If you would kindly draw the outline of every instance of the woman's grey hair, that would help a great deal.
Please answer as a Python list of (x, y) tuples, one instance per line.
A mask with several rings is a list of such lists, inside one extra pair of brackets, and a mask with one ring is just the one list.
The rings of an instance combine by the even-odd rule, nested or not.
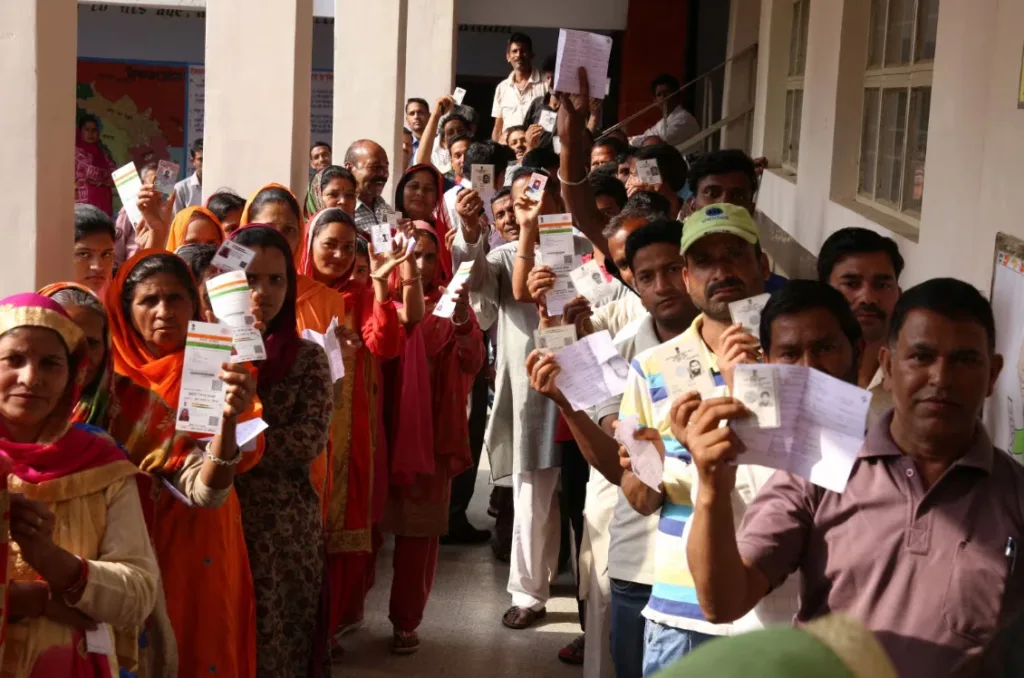
[(102, 303), (95, 295), (76, 288), (65, 288), (53, 294), (51, 298), (66, 310), (75, 307), (85, 307), (100, 314), (106, 323), (106, 311)]

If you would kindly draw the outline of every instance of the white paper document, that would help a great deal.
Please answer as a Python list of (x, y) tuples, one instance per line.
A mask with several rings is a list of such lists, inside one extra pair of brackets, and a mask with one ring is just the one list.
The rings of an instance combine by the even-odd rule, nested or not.
[(572, 283), (571, 273), (577, 264), (571, 214), (543, 215), (538, 220), (540, 236), (540, 250), (538, 259), (539, 263), (550, 267), (557, 277), (554, 288), (546, 293), (547, 315), (554, 317), (561, 316), (566, 304), (576, 296), (576, 290)]
[(220, 322), (233, 327), (244, 327), (251, 326), (255, 320), (251, 314), (252, 310), (252, 300), (245, 270), (235, 270), (217, 276), (208, 280), (206, 284), (211, 306), (214, 314)]
[(634, 439), (634, 433), (639, 429), (639, 416), (635, 414), (619, 421), (615, 430), (615, 438), (627, 451), (629, 455), (633, 472), (644, 484), (660, 493), (664, 466), (664, 462), (655, 444), (651, 441)]
[(733, 423), (734, 430), (747, 448), (740, 461), (745, 464), (754, 464), (787, 471), (834, 492), (843, 492), (864, 441), (866, 420), (871, 400), (870, 392), (811, 368), (788, 365), (754, 365), (738, 364), (733, 383), (746, 371), (773, 372), (778, 400), (779, 428), (767, 429)]
[(539, 124), (547, 133), (554, 133), (554, 131), (557, 119), (557, 112), (552, 110), (542, 110), (540, 115)]
[(570, 272), (570, 278), (576, 291), (588, 299), (592, 305), (596, 305), (599, 301), (609, 293), (609, 286), (606, 281), (604, 274), (596, 260), (593, 259)]
[(466, 90), (460, 87), (456, 87), (452, 95), (456, 105), (462, 105), (463, 100), (466, 93)]
[(730, 303), (728, 307), (733, 324), (740, 324), (746, 332), (759, 339), (761, 317), (763, 310), (771, 296), (767, 293)]
[(473, 261), (462, 262), (454, 274), (450, 283), (446, 289), (444, 294), (437, 304), (434, 310), (434, 315), (445, 318), (451, 318), (454, 314), (456, 303), (456, 295), (461, 287), (467, 282), (472, 272)]
[(301, 334), (302, 338), (309, 340), (319, 345), (327, 354), (329, 361), (332, 382), (336, 382), (342, 379), (345, 374), (344, 362), (339, 342), (337, 338), (336, 331), (339, 325), (338, 318), (334, 317), (323, 335), (310, 329), (303, 330)]
[(229, 240), (222, 244), (211, 262), (211, 266), (216, 268), (223, 272), (227, 272), (241, 270), (245, 270), (251, 262), (255, 255), (253, 251), (233, 241)]
[(576, 411), (588, 409), (624, 392), (629, 366), (616, 349), (608, 332), (603, 331), (588, 336), (557, 352), (556, 358), (561, 370), (556, 379), (556, 385)]
[(684, 334), (659, 346), (653, 355), (659, 365), (666, 390), (671, 401), (691, 392), (698, 392), (702, 399), (714, 397), (716, 390), (715, 382), (704, 356), (704, 351), (698, 339)]
[(577, 341), (577, 334), (575, 325), (563, 325), (549, 328), (539, 329), (534, 332), (535, 348), (544, 350), (557, 351), (568, 346)]
[(608, 80), (607, 76), (613, 40), (610, 36), (568, 29), (560, 29), (557, 47), (554, 86), (555, 91), (571, 94), (579, 94), (579, 81), (578, 70), (581, 66), (586, 69), (588, 83), (591, 97), (601, 99), (606, 96)]
[(142, 187), (142, 183), (133, 161), (116, 170), (111, 175), (123, 206), (133, 226), (137, 228), (142, 220), (142, 216), (137, 205), (137, 196)]
[(112, 639), (112, 629), (110, 625), (105, 623), (98, 623), (95, 629), (85, 631), (86, 651), (91, 654), (110, 655), (114, 655), (114, 649)]
[(657, 164), (657, 160), (652, 157), (647, 159), (640, 159), (636, 161), (636, 168), (638, 177), (642, 184), (649, 186), (655, 186), (663, 183), (659, 168)]
[(232, 328), (226, 325), (193, 321), (189, 323), (183, 366), (182, 382), (176, 419), (176, 431), (215, 435), (219, 433), (225, 400), (224, 384), (220, 379), (221, 366), (230, 361), (233, 348)]

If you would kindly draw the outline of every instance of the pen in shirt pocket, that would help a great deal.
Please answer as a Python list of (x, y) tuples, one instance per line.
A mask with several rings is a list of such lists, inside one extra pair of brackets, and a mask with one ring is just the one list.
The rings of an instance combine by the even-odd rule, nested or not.
[(1008, 537), (1005, 550), (1005, 557), (1007, 562), (1009, 575), (1013, 576), (1014, 572), (1017, 555), (1017, 544), (1013, 537)]

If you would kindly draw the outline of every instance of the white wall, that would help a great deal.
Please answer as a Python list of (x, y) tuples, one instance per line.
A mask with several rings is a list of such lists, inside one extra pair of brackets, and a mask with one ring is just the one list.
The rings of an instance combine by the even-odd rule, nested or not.
[[(772, 169), (765, 174), (759, 196), (759, 209), (814, 254), (828, 235), (845, 226), (867, 227), (896, 239), (908, 264), (902, 283), (907, 286), (935, 276), (956, 276), (989, 293), (996, 232), (1003, 231), (1024, 238), (1020, 196), (1024, 173), (1024, 110), (1017, 109), (1024, 30), (1024, 3), (993, 0), (948, 1), (941, 4), (935, 57), (922, 217), (918, 228), (858, 205), (850, 199), (856, 174), (860, 111), (859, 91), (864, 60), (861, 26), (865, 4), (857, 0), (812, 0), (798, 175), (794, 178)], [(758, 76), (753, 155), (766, 154), (775, 166), (779, 161), (783, 97), (785, 71), (770, 56), (788, 53), (788, 24), (777, 12), (789, 10), (787, 0), (762, 0)]]

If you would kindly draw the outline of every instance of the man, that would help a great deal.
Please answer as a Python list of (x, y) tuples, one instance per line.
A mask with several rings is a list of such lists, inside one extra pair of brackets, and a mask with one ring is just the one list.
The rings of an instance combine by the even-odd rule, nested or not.
[(464, 173), (464, 164), (465, 156), (472, 142), (470, 137), (463, 135), (451, 137), (447, 145), (451, 161), (451, 169), (446, 175), (447, 178), (456, 184), (462, 181), (465, 176), (471, 176)]
[[(647, 146), (637, 149), (634, 156), (635, 162), (631, 163), (631, 176), (626, 185), (627, 190), (640, 188), (658, 192), (670, 201), (671, 208), (670, 214), (674, 217), (682, 217), (684, 204), (680, 194), (686, 185), (688, 168), (685, 160), (676, 148), (662, 144), (654, 146)], [(654, 185), (646, 185), (642, 183), (636, 169), (636, 161), (655, 159), (661, 178), (661, 183)]]
[(186, 207), (202, 205), (202, 178), (203, 156), (203, 138), (198, 138), (190, 145), (190, 161), (194, 169), (193, 174), (175, 184), (174, 195), (173, 214), (175, 215)]
[(621, 182), (625, 185), (629, 179), (630, 175), (635, 171), (632, 165), (632, 159), (635, 152), (632, 147), (628, 147), (626, 151), (620, 153), (616, 161), (617, 167), (616, 175)]
[(357, 228), (366, 236), (370, 233), (372, 225), (386, 222), (391, 208), (381, 195), (389, 178), (389, 164), (386, 151), (378, 144), (370, 140), (363, 139), (353, 142), (347, 150), (344, 159), (344, 166), (356, 177), (358, 194), (354, 219)]
[(831, 612), (852, 615), (876, 634), (900, 675), (944, 678), (978, 653), (998, 629), (1018, 615), (1024, 602), (1024, 569), (1016, 570), (1017, 542), (1024, 529), (1024, 469), (1003, 451), (994, 448), (979, 418), (1004, 363), (995, 350), (995, 328), (991, 306), (973, 286), (954, 279), (933, 279), (906, 291), (894, 309), (880, 364), (893, 393), (894, 409), (870, 428), (844, 492), (836, 494), (786, 472), (776, 472), (749, 508), (737, 534), (728, 497), (732, 481), (731, 467), (742, 451), (726, 422), (748, 415), (742, 405), (729, 398), (702, 403), (685, 435), (700, 478), (687, 551), (701, 606), (710, 619), (725, 621), (739, 617), (796, 569), (801, 573), (800, 608), (795, 621), (807, 622)]
[(420, 140), (426, 128), (430, 115), (429, 103), (425, 99), (419, 98), (409, 98), (406, 104), (405, 111), (405, 128), (411, 132), (413, 138), (412, 145), (412, 157), (414, 157), (419, 148)]
[(311, 174), (332, 165), (332, 151), (331, 147), (327, 142), (321, 141), (316, 141), (312, 146), (310, 150), (310, 164)]
[(624, 208), (628, 199), (625, 187), (613, 174), (601, 172), (593, 172), (589, 175), (588, 180), (593, 190), (598, 210), (610, 219), (620, 213)]
[(900, 296), (899, 277), (905, 264), (895, 241), (865, 228), (847, 227), (833, 233), (823, 244), (818, 256), (818, 279), (839, 290), (847, 300), (862, 329), (866, 345), (860, 364), (857, 384), (873, 393), (869, 423), (873, 422), (892, 406), (892, 396), (884, 389), (879, 354), (887, 336), (889, 320)]
[[(494, 172), (492, 189), (497, 190), (503, 186), (511, 152), (508, 148), (490, 140), (470, 144), (467, 137), (459, 137), (453, 140), (453, 146), (458, 158), (458, 170), (463, 173), (458, 182), (451, 186), (443, 195), (443, 202), (448, 213), (449, 222), (454, 230), (461, 228), (461, 215), (460, 208), (467, 209), (470, 203), (476, 206), (477, 213), (486, 212), (483, 196), (474, 191), (471, 181), (473, 165), (491, 165)], [(487, 232), (487, 241), (492, 241), (493, 232)], [(460, 149), (466, 147), (464, 152)]]
[(528, 149), (527, 142), (527, 134), (526, 127), (522, 125), (518, 125), (507, 128), (507, 145), (515, 154), (517, 163), (521, 163), (523, 157), (526, 153)]
[[(558, 214), (565, 210), (549, 180), (539, 203), (525, 209), (524, 193), (534, 169), (520, 169), (513, 178), (512, 193), (522, 237), (516, 242), (499, 247), (486, 255), (484, 232), (476, 210), (462, 210), (462, 224), (453, 243), (453, 265), (472, 260), (476, 262), (468, 284), (480, 326), (485, 329), (498, 322), (499, 336), (494, 405), (486, 436), (493, 479), (498, 480), (512, 476), (515, 520), (508, 591), (512, 596), (512, 606), (503, 616), (503, 624), (512, 629), (525, 629), (546, 615), (545, 606), (550, 594), (550, 582), (556, 570), (560, 543), (557, 504), (560, 459), (554, 445), (556, 414), (554, 406), (530, 389), (522, 365), (534, 345), (533, 331), (538, 328), (540, 319), (536, 306), (516, 302), (511, 292), (514, 265), (522, 257), (533, 257), (539, 235), (536, 222), (538, 214)], [(581, 256), (590, 252), (589, 242), (574, 236), (574, 252)]]
[(505, 126), (524, 125), (527, 109), (535, 98), (547, 94), (549, 89), (540, 72), (534, 69), (532, 41), (528, 35), (516, 32), (510, 37), (507, 44), (506, 59), (513, 69), (510, 75), (496, 87), (492, 111), (492, 116), (495, 120), (492, 139), (500, 142)]
[(630, 143), (635, 146), (641, 145), (647, 137), (658, 136), (664, 143), (676, 147), (698, 134), (701, 130), (700, 125), (694, 117), (682, 107), (680, 100), (680, 83), (675, 77), (662, 73), (651, 82), (651, 92), (655, 102), (661, 105), (662, 118), (654, 125), (641, 134), (630, 139)]
[(491, 200), (491, 209), (494, 216), (494, 229), (506, 243), (516, 241), (519, 236), (520, 230), (516, 220), (512, 202), (511, 188), (502, 186), (494, 195)]
[(626, 150), (619, 140), (613, 137), (607, 136), (595, 141), (591, 149), (590, 160), (590, 169), (593, 170), (602, 165), (609, 163), (617, 163), (618, 156)]
[(73, 258), (74, 281), (86, 286), (102, 299), (111, 279), (114, 265), (114, 252), (115, 228), (109, 216), (101, 210), (89, 204), (75, 204), (75, 228)]

